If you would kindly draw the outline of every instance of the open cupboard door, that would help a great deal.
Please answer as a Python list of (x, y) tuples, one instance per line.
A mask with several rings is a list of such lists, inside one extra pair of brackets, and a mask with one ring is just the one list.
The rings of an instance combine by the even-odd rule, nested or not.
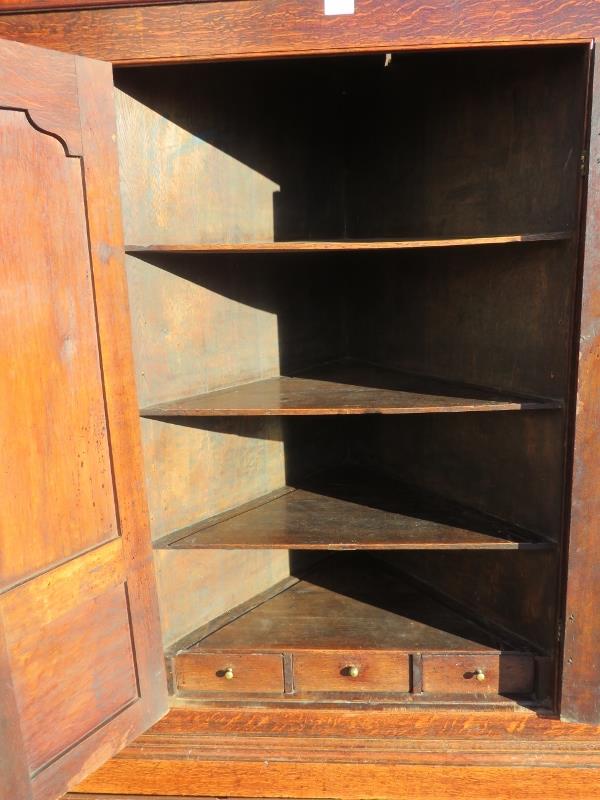
[(0, 799), (5, 800), (49, 800), (60, 796), (166, 712), (166, 691), (144, 490), (129, 337), (128, 309), (123, 266), (111, 64), (0, 40), (0, 321), (1, 461), (0, 492)]

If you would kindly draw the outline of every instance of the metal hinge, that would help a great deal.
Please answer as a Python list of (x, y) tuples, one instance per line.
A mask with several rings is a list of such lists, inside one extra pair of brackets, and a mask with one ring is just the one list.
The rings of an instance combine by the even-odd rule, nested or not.
[(585, 177), (588, 173), (588, 154), (586, 150), (582, 150), (580, 157), (580, 174)]

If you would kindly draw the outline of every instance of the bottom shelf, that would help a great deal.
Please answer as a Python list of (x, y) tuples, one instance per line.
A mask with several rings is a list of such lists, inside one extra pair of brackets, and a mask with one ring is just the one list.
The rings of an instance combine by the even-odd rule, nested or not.
[(466, 616), (451, 609), (365, 555), (343, 553), (323, 560), (302, 576), (272, 590), (270, 596), (258, 598), (173, 648), (169, 657), (174, 694), (185, 697), (208, 696), (224, 699), (243, 696), (300, 700), (332, 700), (362, 702), (394, 696), (399, 702), (472, 700), (497, 702), (503, 698), (533, 698), (535, 692), (536, 658), (532, 653), (522, 652)]

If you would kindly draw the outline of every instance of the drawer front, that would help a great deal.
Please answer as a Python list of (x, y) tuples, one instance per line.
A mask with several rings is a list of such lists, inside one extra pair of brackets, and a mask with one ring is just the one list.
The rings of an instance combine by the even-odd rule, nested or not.
[(183, 692), (221, 692), (230, 694), (249, 693), (284, 693), (283, 656), (276, 654), (224, 654), (202, 653), (185, 653), (177, 656), (174, 664), (176, 688)]
[(456, 693), (463, 694), (531, 694), (534, 687), (534, 659), (528, 655), (497, 654), (481, 655), (428, 655), (424, 654), (422, 658), (422, 670), (423, 692), (450, 694)]
[(408, 692), (410, 684), (409, 675), (409, 656), (405, 654), (398, 654), (352, 651), (348, 652), (316, 652), (294, 653), (293, 660), (294, 690), (298, 692)]

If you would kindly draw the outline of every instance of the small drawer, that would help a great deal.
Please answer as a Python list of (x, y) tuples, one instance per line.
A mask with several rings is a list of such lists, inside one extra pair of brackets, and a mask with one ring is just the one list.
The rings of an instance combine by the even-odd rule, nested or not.
[(178, 690), (182, 692), (213, 692), (233, 694), (244, 693), (284, 693), (283, 658), (277, 654), (224, 654), (187, 652), (180, 654), (174, 658), (175, 683)]
[(392, 693), (409, 691), (409, 658), (408, 654), (365, 652), (361, 651), (339, 652), (311, 652), (293, 653), (294, 688), (296, 692), (383, 692)]
[(431, 655), (424, 654), (422, 658), (422, 682), (423, 692), (450, 694), (532, 694), (534, 686), (534, 664), (532, 656), (525, 654), (493, 654), (479, 655), (475, 654)]

